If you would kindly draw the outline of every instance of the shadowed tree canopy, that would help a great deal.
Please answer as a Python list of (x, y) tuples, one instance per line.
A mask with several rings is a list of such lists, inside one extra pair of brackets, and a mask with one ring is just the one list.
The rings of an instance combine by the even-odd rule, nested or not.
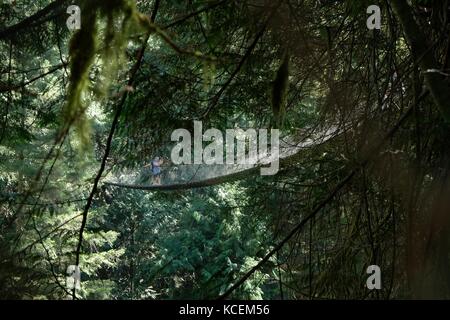
[[(450, 7), (448, 1), (429, 0), (393, 1), (265, 0), (75, 0), (1, 0), (0, 13), (0, 299), (214, 299), (369, 299), (450, 298), (450, 204), (449, 101)], [(173, 130), (182, 128), (193, 134), (195, 121), (202, 121), (203, 129), (280, 129), (281, 140), (295, 152), (280, 155), (280, 171), (273, 176), (260, 176), (261, 163), (238, 169), (215, 165), (178, 165), (170, 161)], [(164, 158), (160, 185), (153, 185), (146, 166), (157, 156)], [(379, 265), (383, 281), (380, 291), (366, 288), (369, 265)], [(366, 7), (375, 4), (381, 8), (381, 29), (368, 30)], [(81, 30), (67, 29), (68, 5), (80, 6)], [(81, 289), (66, 284), (66, 270), (71, 264), (81, 268)]]

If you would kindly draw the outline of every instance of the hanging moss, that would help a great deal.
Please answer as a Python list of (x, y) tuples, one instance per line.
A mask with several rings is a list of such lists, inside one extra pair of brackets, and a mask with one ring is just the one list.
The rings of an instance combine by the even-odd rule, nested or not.
[[(124, 53), (127, 42), (133, 30), (139, 26), (138, 19), (139, 14), (136, 9), (133, 1), (125, 0), (95, 1), (86, 0), (82, 2), (81, 29), (74, 34), (70, 44), (70, 80), (66, 105), (63, 112), (63, 123), (60, 138), (73, 124), (76, 129), (82, 145), (87, 146), (90, 139), (90, 126), (85, 113), (92, 99), (101, 100), (106, 96), (109, 86), (117, 71)], [(101, 72), (96, 78), (96, 83), (90, 83), (90, 74), (97, 57)]]

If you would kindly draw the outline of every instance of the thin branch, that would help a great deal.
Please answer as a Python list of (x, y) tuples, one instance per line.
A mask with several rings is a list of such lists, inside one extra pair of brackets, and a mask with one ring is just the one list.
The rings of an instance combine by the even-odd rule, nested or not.
[(12, 26), (6, 28), (0, 31), (0, 39), (4, 39), (12, 37), (18, 32), (22, 30), (36, 25), (44, 22), (48, 20), (48, 19), (41, 20), (46, 17), (50, 12), (55, 11), (59, 14), (65, 12), (65, 6), (70, 2), (67, 0), (58, 0), (51, 3), (47, 6), (41, 10), (31, 16)]
[(189, 14), (167, 25), (162, 28), (162, 30), (168, 29), (173, 27), (184, 22), (185, 21), (202, 13), (210, 10), (227, 2), (234, 2), (234, 0), (223, 0), (218, 2), (217, 2)]

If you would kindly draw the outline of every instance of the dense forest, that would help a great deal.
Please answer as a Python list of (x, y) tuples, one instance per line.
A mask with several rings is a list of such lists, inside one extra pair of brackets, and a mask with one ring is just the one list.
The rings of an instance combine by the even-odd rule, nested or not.
[[(0, 0), (0, 299), (255, 299), (280, 300), (315, 299), (450, 299), (450, 20), (449, 0), (7, 0)], [(173, 162), (174, 130), (181, 129), (193, 136), (200, 120), (204, 131), (212, 127), (225, 134), (228, 129), (280, 131), (279, 171), (271, 175), (260, 174), (267, 163), (259, 161), (249, 165), (197, 163), (185, 164)], [(381, 287), (369, 288), (370, 265), (381, 275)], [(250, 141), (243, 137), (244, 149), (250, 151)], [(206, 151), (208, 140), (199, 143)]]

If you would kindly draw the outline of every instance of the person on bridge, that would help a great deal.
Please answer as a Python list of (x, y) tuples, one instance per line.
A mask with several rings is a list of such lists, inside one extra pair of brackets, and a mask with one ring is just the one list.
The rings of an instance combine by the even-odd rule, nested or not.
[(147, 167), (151, 166), (152, 177), (153, 177), (152, 181), (153, 185), (161, 185), (161, 166), (163, 163), (164, 162), (162, 158), (156, 157), (150, 163), (144, 166), (144, 168)]

